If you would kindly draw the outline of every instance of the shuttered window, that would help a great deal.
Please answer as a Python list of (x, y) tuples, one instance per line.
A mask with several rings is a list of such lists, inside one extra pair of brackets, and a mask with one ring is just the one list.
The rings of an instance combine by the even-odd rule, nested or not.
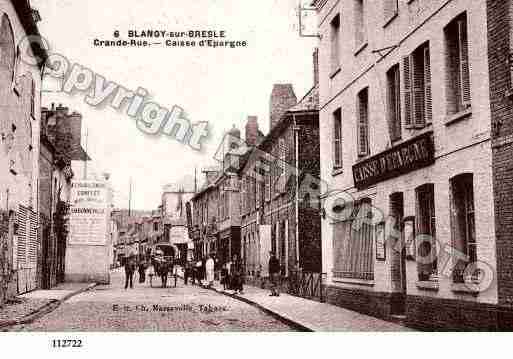
[(446, 65), (447, 69), (446, 82), (448, 90), (447, 96), (448, 114), (453, 114), (465, 110), (471, 106), (470, 85), (470, 74), (468, 34), (466, 14), (462, 14), (455, 19), (445, 28), (446, 50)]
[(389, 133), (391, 141), (395, 141), (401, 139), (401, 123), (400, 90), (400, 75), (399, 66), (398, 64), (391, 67), (387, 74), (387, 83), (388, 93), (387, 91), (388, 109), (387, 113)]
[(358, 127), (357, 125), (358, 135), (357, 134), (358, 141), (358, 156), (365, 156), (369, 154), (369, 140), (368, 107), (368, 89), (366, 88), (358, 93), (357, 105)]
[(374, 262), (373, 249), (374, 227), (368, 219), (368, 214), (370, 210), (370, 200), (365, 200), (355, 204), (353, 212), (349, 220), (335, 223), (333, 244), (334, 248), (334, 269), (333, 271), (334, 277), (369, 280), (374, 280)]
[(385, 23), (386, 23), (398, 13), (398, 0), (383, 0), (384, 12), (384, 19)]
[(343, 167), (343, 163), (342, 138), (342, 125), (341, 110), (339, 107), (333, 114), (333, 119), (334, 123), (333, 127), (334, 131), (333, 139), (334, 147), (333, 149), (334, 153), (334, 169), (339, 169)]
[(430, 60), (429, 43), (425, 43), (408, 56), (403, 59), (404, 95), (404, 111), (405, 127), (409, 129), (415, 128), (420, 129), (432, 121), (432, 102), (431, 79), (431, 71)]

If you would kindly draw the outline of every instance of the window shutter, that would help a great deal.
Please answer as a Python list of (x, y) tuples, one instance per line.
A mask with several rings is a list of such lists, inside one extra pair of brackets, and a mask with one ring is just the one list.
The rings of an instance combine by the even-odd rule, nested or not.
[(423, 128), (425, 124), (425, 92), (424, 83), (425, 71), (423, 61), (419, 61), (419, 56), (424, 56), (423, 50), (420, 55), (417, 51), (412, 55), (413, 71), (413, 124), (415, 128)]
[(394, 65), (387, 73), (388, 89), (388, 109), (387, 113), (388, 121), (388, 126), (391, 142), (401, 138), (401, 120), (400, 97), (400, 90), (399, 67), (398, 65)]
[(460, 66), (459, 65), (461, 93), (462, 104), (463, 108), (467, 108), (471, 106), (470, 89), (469, 61), (468, 54), (468, 41), (467, 32), (466, 19), (458, 20), (458, 42)]
[(410, 55), (403, 58), (404, 85), (404, 99), (405, 117), (404, 115), (405, 121), (405, 126), (408, 130), (413, 127), (413, 112), (412, 79), (412, 56)]
[(423, 49), (424, 57), (424, 86), (425, 108), (425, 123), (431, 123), (432, 119), (432, 95), (431, 80), (430, 57), (429, 46), (427, 46)]
[(359, 94), (358, 99), (358, 115), (359, 119), (358, 124), (358, 155), (363, 156), (367, 155), (369, 146), (368, 139), (368, 98), (367, 91), (365, 90)]

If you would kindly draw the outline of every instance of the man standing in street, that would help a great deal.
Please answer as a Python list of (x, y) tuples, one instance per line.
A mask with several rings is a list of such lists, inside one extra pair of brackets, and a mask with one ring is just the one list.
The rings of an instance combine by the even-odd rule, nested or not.
[(129, 284), (130, 284), (130, 288), (133, 289), (133, 276), (135, 269), (136, 265), (135, 264), (135, 259), (134, 255), (131, 255), (127, 258), (126, 258), (124, 266), (125, 270), (125, 289), (127, 289)]
[(279, 261), (276, 257), (274, 253), (275, 252), (270, 252), (269, 267), (269, 275), (271, 283), (271, 292), (270, 296), (279, 296), (279, 288), (278, 290), (279, 285), (280, 265)]
[(205, 272), (206, 282), (207, 287), (211, 287), (213, 285), (214, 279), (214, 273), (215, 265), (214, 260), (212, 255), (211, 253), (205, 263)]

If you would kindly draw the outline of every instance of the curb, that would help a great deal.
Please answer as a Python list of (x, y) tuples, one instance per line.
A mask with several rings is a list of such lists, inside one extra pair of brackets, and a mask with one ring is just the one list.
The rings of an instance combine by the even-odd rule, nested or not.
[(52, 299), (47, 303), (36, 309), (35, 310), (19, 319), (3, 321), (0, 321), (0, 329), (17, 325), (30, 323), (51, 312), (58, 308), (62, 303), (74, 296), (89, 290), (95, 287), (98, 283), (92, 283), (85, 287), (73, 292), (68, 294), (61, 299)]
[(223, 290), (219, 290), (213, 287), (208, 287), (201, 285), (201, 287), (205, 289), (209, 289), (215, 292), (232, 298), (243, 302), (257, 308), (258, 309), (291, 327), (292, 327), (302, 332), (315, 332), (315, 330), (300, 323), (290, 318), (263, 306), (260, 304), (247, 298), (234, 294), (229, 293)]

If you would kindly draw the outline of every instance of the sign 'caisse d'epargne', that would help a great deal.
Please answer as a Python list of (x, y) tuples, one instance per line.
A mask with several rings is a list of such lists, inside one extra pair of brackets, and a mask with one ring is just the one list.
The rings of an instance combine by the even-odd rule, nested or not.
[(69, 244), (105, 245), (107, 234), (107, 203), (106, 196), (107, 192), (105, 183), (100, 181), (73, 181), (71, 189), (70, 228)]
[(374, 184), (429, 165), (435, 162), (434, 155), (433, 132), (431, 131), (404, 142), (387, 150), (353, 165), (353, 176), (356, 189), (363, 189)]

